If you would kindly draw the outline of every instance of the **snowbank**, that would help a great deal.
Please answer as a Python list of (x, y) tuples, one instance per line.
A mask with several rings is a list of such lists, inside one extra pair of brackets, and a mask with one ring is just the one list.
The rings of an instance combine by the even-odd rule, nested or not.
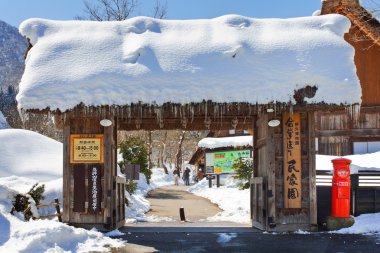
[(354, 49), (342, 38), (351, 26), (349, 20), (341, 15), (332, 15), (285, 19), (256, 19), (235, 15), (227, 15), (212, 19), (192, 20), (163, 20), (146, 17), (137, 17), (119, 22), (67, 21), (56, 21), (40, 19), (30, 19), (23, 22), (19, 29), (22, 35), (29, 37), (33, 46), (28, 55), (17, 98), (20, 107), (26, 109), (58, 108), (62, 111), (72, 108), (82, 102), (86, 105), (122, 105), (140, 102), (160, 105), (166, 102), (182, 103), (199, 102), (210, 100), (217, 102), (244, 102), (265, 104), (271, 101), (288, 102), (295, 90), (311, 84), (319, 87), (315, 97), (308, 102), (345, 103), (357, 103), (361, 101), (361, 90), (354, 62)]
[[(79, 252), (100, 251), (105, 251), (111, 247), (118, 247), (122, 245), (121, 241), (111, 239), (98, 232), (72, 227), (54, 220), (39, 220), (26, 222), (22, 220), (22, 215), (18, 215), (14, 216), (9, 213), (12, 208), (12, 201), (17, 193), (21, 193), (25, 194), (38, 180), (23, 177), (11, 176), (9, 177), (0, 177), (0, 252), (29, 252), (33, 253), (46, 252)], [(62, 204), (62, 179), (59, 178), (45, 183), (45, 190), (43, 203), (51, 203), (57, 196)], [(40, 209), (40, 214), (50, 214), (55, 212), (54, 206), (52, 210), (44, 209)]]
[(253, 138), (250, 134), (249, 136), (240, 136), (232, 137), (216, 138), (212, 138), (208, 137), (203, 139), (198, 142), (198, 147), (202, 148), (213, 149), (223, 147), (238, 147), (253, 146)]
[(71, 227), (65, 224), (50, 220), (41, 220), (26, 222), (22, 221), (8, 213), (0, 212), (0, 226), (1, 230), (0, 237), (0, 252), (27, 252), (31, 253), (48, 252), (78, 252), (101, 251), (106, 251), (110, 246), (117, 247), (122, 246), (122, 242), (104, 236), (102, 233), (94, 231), (89, 231), (84, 229)]
[(30, 178), (42, 181), (48, 181), (62, 177), (63, 156), (62, 143), (56, 141), (50, 138), (28, 130), (14, 129), (2, 129), (0, 132), (0, 177), (17, 176)]
[(217, 204), (223, 211), (218, 213), (214, 216), (207, 219), (207, 221), (229, 221), (248, 224), (251, 222), (250, 217), (250, 189), (240, 190), (238, 188), (238, 183), (230, 177), (226, 182), (224, 186), (209, 188), (208, 182), (206, 178), (205, 178), (198, 183), (188, 189), (188, 191), (199, 196), (209, 199), (213, 203)]
[(1, 111), (0, 112), (0, 129), (5, 129), (10, 128), (9, 124), (7, 123), (6, 119)]
[(357, 217), (355, 217), (355, 223), (352, 227), (346, 228), (336, 231), (332, 232), (334, 233), (349, 234), (380, 234), (380, 213), (374, 213), (372, 214), (363, 214)]
[[(351, 160), (352, 162), (350, 166), (351, 175), (352, 174), (356, 174), (360, 171), (369, 171), (367, 170), (374, 171), (380, 171), (380, 152), (375, 152), (377, 153), (362, 154), (358, 155), (353, 155), (343, 156), (343, 158), (346, 158)], [(316, 158), (316, 169), (319, 170), (328, 170), (333, 171), (333, 166), (331, 160), (341, 157), (335, 156), (321, 155), (317, 155)]]
[[(14, 216), (9, 213), (12, 207), (12, 201), (17, 193), (21, 193), (25, 194), (38, 180), (23, 177), (11, 176), (9, 177), (0, 177), (0, 252), (29, 252), (33, 253), (46, 252), (87, 252), (93, 250), (102, 251), (106, 251), (110, 246), (115, 247), (121, 246), (122, 242), (117, 240), (113, 240), (96, 231), (90, 231), (80, 228), (76, 228), (60, 223), (56, 220), (40, 220), (24, 222), (22, 215), (17, 214)], [(43, 203), (50, 203), (57, 197), (62, 201), (62, 179), (56, 179), (45, 183), (45, 190)], [(45, 209), (40, 209), (40, 214), (50, 214), (55, 212), (55, 209), (49, 211), (46, 207)]]

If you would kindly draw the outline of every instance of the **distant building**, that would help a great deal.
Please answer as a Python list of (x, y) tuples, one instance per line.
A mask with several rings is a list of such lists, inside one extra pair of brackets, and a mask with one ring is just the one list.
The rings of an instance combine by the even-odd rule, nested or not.
[(339, 111), (329, 111), (319, 112), (315, 114), (316, 123), (317, 153), (321, 154), (343, 156), (345, 155), (369, 153), (380, 151), (380, 41), (380, 25), (379, 18), (374, 15), (380, 11), (370, 8), (380, 8), (379, 6), (369, 6), (371, 1), (347, 0), (336, 1), (332, 0), (326, 0), (322, 2), (321, 15), (334, 13), (346, 16), (351, 22), (351, 27), (348, 33), (345, 34), (345, 39), (355, 48), (355, 55), (354, 60), (358, 77), (360, 81), (362, 92), (362, 99), (361, 106), (355, 108), (349, 113), (343, 110)]
[(234, 173), (233, 166), (239, 158), (252, 158), (253, 136), (251, 135), (244, 135), (242, 136), (212, 137), (205, 138), (199, 141), (198, 148), (190, 160), (189, 163), (194, 165), (198, 173), (198, 179), (202, 179), (205, 174), (227, 174)]

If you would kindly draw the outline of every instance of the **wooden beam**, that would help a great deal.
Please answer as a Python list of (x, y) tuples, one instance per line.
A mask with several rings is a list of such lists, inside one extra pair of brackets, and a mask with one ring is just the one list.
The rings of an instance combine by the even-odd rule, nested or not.
[(126, 120), (120, 120), (118, 126), (118, 130), (125, 130), (129, 131), (134, 130), (177, 130), (179, 129), (193, 131), (212, 130), (210, 131), (227, 130), (233, 129), (232, 121), (236, 118), (238, 123), (236, 126), (236, 130), (252, 130), (252, 125), (253, 117), (226, 117), (217, 119), (210, 118), (211, 122), (209, 126), (205, 123), (205, 117), (196, 117), (198, 118), (188, 119), (185, 128), (180, 119), (176, 118), (164, 118), (159, 121), (155, 118), (145, 118), (141, 119), (133, 118)]
[(310, 224), (313, 225), (317, 226), (317, 201), (316, 178), (316, 164), (315, 153), (316, 155), (315, 148), (315, 134), (314, 136), (315, 122), (314, 114), (313, 112), (309, 112), (307, 116), (308, 120), (308, 147), (309, 181), (309, 197), (310, 205), (309, 203), (310, 213)]
[(345, 129), (343, 130), (319, 130), (316, 132), (316, 136), (319, 137), (324, 137), (343, 136), (360, 137), (369, 136), (380, 135), (380, 129)]
[(267, 198), (267, 209), (268, 211), (266, 225), (267, 223), (267, 230), (276, 230), (276, 228), (271, 226), (275, 226), (277, 218), (276, 209), (276, 201), (278, 201), (276, 193), (276, 170), (282, 168), (277, 168), (276, 163), (275, 154), (276, 142), (280, 140), (274, 136), (275, 129), (272, 127), (268, 127), (268, 125), (264, 124), (267, 129), (267, 142), (266, 146), (267, 150), (267, 161), (268, 167), (266, 168), (267, 172), (267, 189), (265, 197)]
[(70, 152), (70, 130), (69, 119), (67, 119), (63, 127), (63, 213), (62, 217), (63, 221), (64, 222), (68, 223), (70, 220), (70, 206), (71, 200), (70, 195), (71, 197), (70, 186), (71, 177)]
[(112, 119), (113, 123), (112, 126), (104, 127), (104, 185), (104, 189), (103, 198), (105, 207), (104, 210), (104, 223), (107, 227), (107, 229), (111, 229), (115, 226), (115, 222), (113, 214), (114, 203), (113, 202), (114, 196), (113, 183), (113, 171), (114, 167), (113, 154), (113, 140), (114, 134), (113, 129), (116, 128), (114, 120)]

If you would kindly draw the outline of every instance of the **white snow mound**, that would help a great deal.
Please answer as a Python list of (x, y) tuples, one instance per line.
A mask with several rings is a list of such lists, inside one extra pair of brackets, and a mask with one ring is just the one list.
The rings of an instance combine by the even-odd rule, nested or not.
[(0, 177), (4, 177), (15, 176), (31, 178), (40, 181), (48, 181), (62, 177), (63, 157), (62, 143), (56, 141), (40, 134), (28, 130), (14, 129), (4, 129), (0, 131)]

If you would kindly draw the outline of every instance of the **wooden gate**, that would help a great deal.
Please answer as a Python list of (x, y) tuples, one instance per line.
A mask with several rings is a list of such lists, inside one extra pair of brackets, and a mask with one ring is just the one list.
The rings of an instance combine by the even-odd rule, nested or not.
[(263, 177), (256, 177), (251, 179), (251, 215), (252, 223), (253, 227), (255, 227), (259, 229), (264, 230), (266, 229), (266, 195), (264, 179)]
[[(314, 120), (312, 112), (293, 112), (300, 115), (300, 131), (298, 134), (298, 140), (301, 144), (301, 162), (302, 166), (301, 175), (301, 182), (294, 182), (301, 185), (298, 196), (301, 196), (301, 207), (290, 207), (285, 205), (285, 199), (286, 195), (285, 184), (288, 180), (284, 172), (284, 128), (283, 124), (276, 127), (269, 127), (268, 122), (273, 119), (277, 119), (276, 113), (259, 115), (256, 124), (254, 136), (254, 172), (251, 181), (251, 207), (252, 225), (257, 228), (269, 231), (292, 231), (300, 229), (307, 230), (313, 229), (317, 222), (316, 215), (315, 163), (314, 134)], [(281, 114), (280, 119), (284, 119)]]

